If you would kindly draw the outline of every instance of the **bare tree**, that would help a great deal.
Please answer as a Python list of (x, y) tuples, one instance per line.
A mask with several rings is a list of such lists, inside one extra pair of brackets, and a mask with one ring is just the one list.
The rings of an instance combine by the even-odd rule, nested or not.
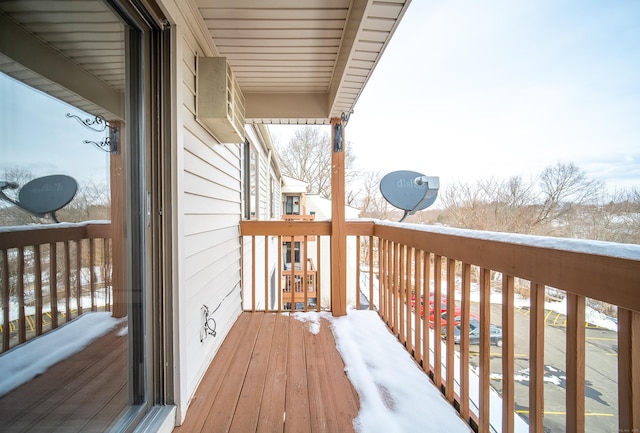
[(589, 179), (584, 171), (573, 164), (559, 164), (547, 167), (532, 182), (526, 182), (519, 175), (503, 181), (493, 178), (467, 184), (459, 182), (452, 184), (440, 194), (445, 210), (440, 217), (440, 222), (454, 227), (522, 233), (567, 236), (575, 235), (578, 226), (584, 230), (585, 212), (595, 217), (596, 211), (600, 213), (599, 221), (605, 220), (601, 213), (607, 210), (597, 202), (603, 198), (604, 191), (602, 182)]
[(380, 191), (380, 182), (383, 176), (382, 171), (373, 171), (369, 170), (361, 174), (360, 179), (360, 197), (358, 205), (361, 211), (361, 216), (382, 219), (387, 219), (394, 210), (384, 198)]
[[(318, 194), (326, 198), (331, 198), (331, 178), (332, 148), (330, 142), (329, 128), (323, 128), (307, 125), (296, 130), (293, 137), (288, 144), (276, 147), (284, 174), (290, 177), (307, 182), (309, 186), (307, 192), (311, 194)], [(348, 186), (357, 175), (353, 169), (355, 157), (350, 150), (351, 146), (347, 143), (345, 147), (345, 181)], [(355, 195), (351, 192), (346, 195), (353, 203)]]
[(603, 192), (603, 182), (588, 179), (585, 172), (573, 163), (566, 164), (558, 163), (556, 165), (545, 168), (539, 177), (540, 194), (539, 209), (534, 225), (538, 227), (546, 227), (548, 232), (554, 230), (548, 226), (554, 221), (568, 214), (577, 206), (589, 204), (598, 199)]
[[(0, 225), (5, 226), (14, 226), (40, 223), (40, 218), (4, 200), (0, 200)], [(1, 178), (3, 180), (14, 183), (21, 187), (30, 181), (35, 177), (31, 171), (19, 168), (14, 168), (5, 171)], [(17, 195), (18, 189), (6, 189), (3, 191), (11, 200), (17, 200)]]

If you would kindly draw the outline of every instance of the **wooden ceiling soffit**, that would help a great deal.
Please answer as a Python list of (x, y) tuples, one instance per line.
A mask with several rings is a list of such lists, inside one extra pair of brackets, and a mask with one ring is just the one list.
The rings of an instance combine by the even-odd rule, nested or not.
[[(387, 3), (375, 2), (371, 0), (354, 0), (344, 31), (342, 42), (328, 94), (328, 101), (330, 108), (330, 117), (339, 117), (342, 112), (350, 110), (355, 104), (366, 84), (382, 54), (409, 5), (410, 1), (395, 0)], [(362, 83), (353, 99), (348, 98), (348, 107), (341, 95), (345, 92), (345, 87), (353, 87), (352, 77), (359, 77)], [(367, 57), (367, 62), (358, 61), (363, 56)], [(370, 37), (369, 34), (375, 34), (380, 40)], [(352, 89), (347, 93), (352, 93)]]
[(122, 94), (101, 80), (45, 44), (2, 14), (0, 14), (0, 52), (17, 63), (39, 75), (51, 82), (59, 85), (89, 102), (104, 109), (118, 119), (122, 119)]

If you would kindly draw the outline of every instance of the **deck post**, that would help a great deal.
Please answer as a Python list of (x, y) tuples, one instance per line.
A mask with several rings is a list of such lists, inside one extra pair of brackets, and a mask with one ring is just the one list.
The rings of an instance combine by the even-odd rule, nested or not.
[(124, 134), (122, 134), (122, 123), (117, 121), (109, 121), (110, 125), (116, 127), (120, 132), (120, 140), (118, 153), (112, 153), (110, 157), (110, 180), (111, 202), (111, 229), (112, 279), (113, 303), (112, 316), (118, 318), (127, 316), (127, 309), (125, 285), (125, 261), (126, 251), (124, 241), (124, 218), (125, 174), (123, 170), (123, 158), (122, 153)]
[(331, 257), (331, 308), (333, 316), (341, 316), (346, 315), (346, 249), (345, 196), (345, 157), (346, 145), (344, 134), (344, 125), (340, 118), (331, 118), (331, 140), (330, 144), (332, 153), (332, 173), (331, 178), (332, 212)]

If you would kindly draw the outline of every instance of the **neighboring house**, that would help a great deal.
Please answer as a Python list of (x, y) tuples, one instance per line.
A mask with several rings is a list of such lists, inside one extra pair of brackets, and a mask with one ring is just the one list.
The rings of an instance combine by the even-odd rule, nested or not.
[[(327, 237), (321, 237), (321, 259), (314, 259), (324, 265), (320, 267), (322, 275), (320, 279), (321, 283), (321, 291), (324, 295), (320, 305), (327, 307), (329, 306), (330, 281), (330, 239)], [(350, 306), (356, 304), (355, 269), (357, 261), (356, 243), (354, 237), (347, 240), (347, 302)], [(308, 195), (306, 199), (307, 209), (315, 214), (317, 221), (327, 221), (331, 219), (331, 201), (319, 195)], [(360, 210), (345, 205), (345, 215), (347, 220), (358, 218)]]
[[(103, 126), (108, 121), (109, 139), (100, 144), (110, 170), (111, 224), (77, 228), (80, 237), (104, 236), (105, 252), (112, 251), (112, 281), (105, 287), (116, 317), (126, 318), (127, 324), (116, 343), (126, 361), (119, 373), (111, 372), (109, 383), (120, 386), (112, 398), (109, 415), (98, 409), (91, 421), (119, 431), (152, 425), (165, 432), (182, 423), (201, 379), (242, 309), (242, 288), (252, 284), (251, 268), (242, 273), (243, 247), (238, 228), (242, 219), (279, 220), (288, 203), (281, 204), (281, 178), (265, 125), (275, 123), (336, 125), (352, 109), (410, 2), (381, 3), (367, 0), (325, 2), (222, 0), (84, 0), (51, 2), (3, 2), (0, 6), (0, 72), (61, 103), (46, 116), (30, 111), (13, 110), (17, 118), (6, 127), (41, 129), (50, 116), (59, 126), (44, 139), (58, 150), (53, 160), (40, 161), (37, 150), (31, 154), (41, 170), (73, 160), (77, 143), (70, 143), (63, 130), (85, 128), (64, 116), (65, 111)], [(32, 232), (41, 235), (42, 267), (55, 262), (55, 250), (60, 258), (73, 254), (77, 239), (64, 240), (49, 226)], [(1, 97), (5, 115), (24, 97), (14, 93)], [(30, 143), (11, 143), (2, 137), (3, 152), (29, 148)], [(42, 291), (54, 294), (55, 283), (43, 272)], [(272, 236), (266, 249), (258, 243), (256, 250), (267, 251), (271, 258), (277, 249)], [(81, 312), (67, 304), (67, 315), (50, 331)], [(5, 248), (13, 250), (20, 237), (3, 237)], [(13, 406), (26, 417), (31, 409), (13, 400)], [(4, 339), (1, 354), (18, 344)], [(44, 308), (58, 309), (45, 297)], [(85, 400), (84, 407), (103, 407)], [(64, 417), (74, 423), (74, 414)]]

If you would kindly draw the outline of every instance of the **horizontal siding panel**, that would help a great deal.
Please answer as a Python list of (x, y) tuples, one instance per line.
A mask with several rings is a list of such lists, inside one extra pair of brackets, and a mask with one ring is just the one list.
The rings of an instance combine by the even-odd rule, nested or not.
[(185, 214), (184, 218), (185, 236), (194, 235), (194, 234), (216, 230), (228, 227), (233, 227), (239, 231), (238, 227), (240, 220), (240, 213), (233, 215), (217, 215)]
[(235, 246), (230, 245), (226, 248), (219, 247), (208, 250), (185, 259), (185, 275), (188, 288), (187, 297), (196, 296), (201, 289), (213, 282), (230, 269), (235, 269), (239, 274), (240, 264), (240, 250), (238, 238), (235, 238)]
[(185, 239), (189, 240), (185, 244), (185, 256), (189, 257), (207, 250), (213, 245), (218, 246), (231, 239), (237, 239), (239, 235), (237, 227), (222, 227), (222, 228), (206, 232), (203, 232), (196, 235), (188, 236)]
[[(206, 179), (215, 184), (220, 185), (235, 191), (239, 190), (239, 171), (228, 161), (224, 159), (220, 153), (214, 151), (207, 147), (202, 149), (197, 155), (188, 150), (184, 152), (184, 163), (185, 171)], [(203, 157), (209, 158), (206, 161)], [(220, 149), (223, 153), (225, 149)], [(206, 149), (210, 150), (207, 153)]]
[(240, 204), (236, 201), (223, 200), (219, 198), (211, 198), (190, 194), (184, 194), (184, 213), (192, 215), (198, 214), (215, 216), (220, 215), (235, 215), (240, 213)]
[(235, 189), (231, 189), (226, 186), (208, 179), (193, 174), (187, 171), (184, 177), (184, 189), (186, 193), (197, 195), (206, 198), (213, 198), (221, 200), (239, 203), (240, 201), (240, 192), (239, 188)]
[(185, 135), (185, 158), (190, 153), (211, 165), (217, 167), (217, 169), (231, 179), (240, 181), (240, 146), (236, 144), (218, 144), (201, 126), (197, 136), (191, 129)]

